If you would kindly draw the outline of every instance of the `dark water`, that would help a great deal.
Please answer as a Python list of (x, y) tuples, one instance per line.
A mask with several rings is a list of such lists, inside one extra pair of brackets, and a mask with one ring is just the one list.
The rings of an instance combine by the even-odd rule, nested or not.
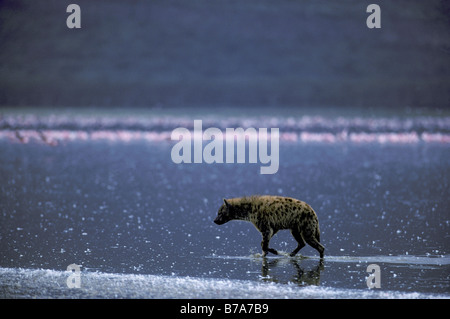
[[(280, 170), (274, 175), (259, 175), (259, 164), (174, 164), (170, 156), (172, 142), (124, 141), (71, 141), (52, 146), (33, 142), (23, 144), (2, 140), (0, 146), (0, 221), (0, 266), (6, 268), (44, 268), (64, 271), (72, 263), (82, 265), (83, 271), (204, 278), (237, 279), (304, 286), (315, 285), (340, 289), (366, 289), (367, 265), (375, 262), (381, 267), (382, 290), (393, 291), (450, 294), (449, 232), (449, 208), (450, 146), (438, 143), (394, 144), (361, 143), (318, 143), (280, 142)], [(270, 257), (266, 259), (260, 257), (260, 234), (250, 223), (237, 221), (218, 226), (212, 222), (224, 198), (253, 194), (279, 194), (304, 200), (315, 209), (319, 217), (322, 243), (326, 247), (324, 263), (320, 263), (316, 251), (309, 247), (302, 248), (300, 254), (309, 258)], [(277, 233), (270, 245), (284, 252), (290, 251), (297, 245), (288, 231)]]

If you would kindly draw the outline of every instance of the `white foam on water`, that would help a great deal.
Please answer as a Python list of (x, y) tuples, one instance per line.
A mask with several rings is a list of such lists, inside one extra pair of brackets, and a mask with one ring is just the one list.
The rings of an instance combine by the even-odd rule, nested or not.
[(335, 298), (350, 299), (368, 298), (395, 299), (419, 299), (432, 298), (449, 299), (450, 295), (413, 292), (388, 291), (363, 289), (346, 289), (316, 286), (300, 287), (294, 284), (283, 284), (252, 281), (170, 276), (106, 273), (82, 271), (80, 275), (80, 288), (68, 288), (67, 281), (72, 272), (42, 269), (0, 268), (0, 298), (153, 298), (164, 299), (168, 298), (183, 299), (191, 298), (204, 299), (213, 299), (217, 298), (230, 299), (264, 299)]
[(396, 264), (433, 265), (439, 266), (450, 265), (450, 255), (435, 256), (431, 257), (425, 256), (418, 256), (401, 255), (397, 256), (331, 256), (327, 258), (327, 261), (332, 262), (343, 262), (347, 263), (352, 262), (384, 263)]

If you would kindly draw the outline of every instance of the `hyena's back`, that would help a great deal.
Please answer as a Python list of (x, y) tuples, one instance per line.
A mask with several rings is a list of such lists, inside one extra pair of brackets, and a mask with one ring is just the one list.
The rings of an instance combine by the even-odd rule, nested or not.
[(252, 213), (250, 219), (256, 226), (269, 226), (275, 230), (288, 229), (294, 230), (298, 229), (309, 234), (320, 236), (318, 226), (318, 218), (311, 206), (304, 202), (293, 198), (278, 196), (267, 196), (255, 196), (251, 197), (252, 209)]

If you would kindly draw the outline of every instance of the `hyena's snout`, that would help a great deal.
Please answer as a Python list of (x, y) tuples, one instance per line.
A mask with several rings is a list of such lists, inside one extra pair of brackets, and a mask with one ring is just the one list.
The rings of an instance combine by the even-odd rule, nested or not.
[(218, 224), (216, 225), (221, 225), (225, 223), (226, 221), (223, 217), (219, 215), (220, 216), (218, 216), (214, 219), (214, 223)]

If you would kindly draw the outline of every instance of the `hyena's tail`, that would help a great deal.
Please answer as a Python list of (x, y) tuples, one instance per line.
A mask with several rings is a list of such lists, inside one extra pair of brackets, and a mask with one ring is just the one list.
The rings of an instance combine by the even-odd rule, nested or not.
[(316, 229), (315, 236), (315, 237), (318, 242), (320, 242), (320, 230), (318, 224)]

